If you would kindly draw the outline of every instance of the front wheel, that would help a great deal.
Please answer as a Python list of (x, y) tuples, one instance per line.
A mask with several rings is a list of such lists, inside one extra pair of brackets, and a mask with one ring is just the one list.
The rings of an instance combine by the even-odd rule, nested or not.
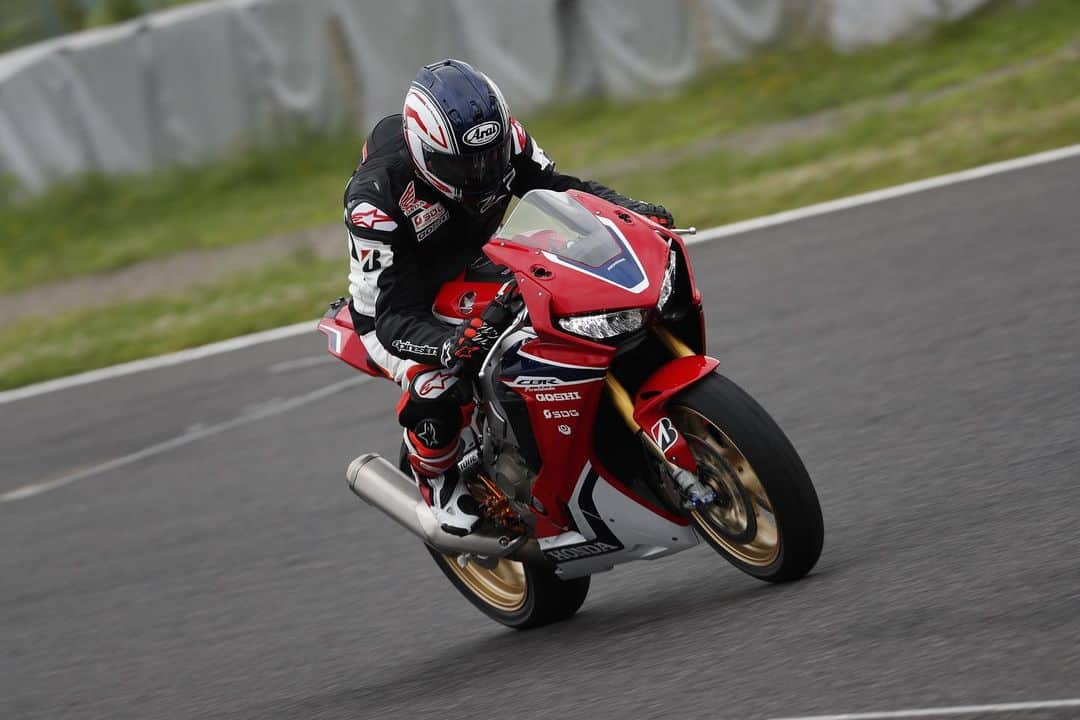
[(819, 501), (807, 471), (791, 443), (765, 410), (733, 381), (719, 374), (713, 374), (674, 398), (668, 406), (669, 416), (679, 431), (683, 433), (698, 465), (700, 481), (714, 490), (721, 499), (704, 509), (691, 514), (696, 527), (707, 542), (737, 568), (759, 579), (775, 582), (798, 580), (814, 567), (822, 550), (824, 530)]

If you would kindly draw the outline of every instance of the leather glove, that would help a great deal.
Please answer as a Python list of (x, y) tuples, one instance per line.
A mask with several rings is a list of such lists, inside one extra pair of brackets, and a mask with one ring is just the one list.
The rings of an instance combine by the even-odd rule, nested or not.
[(474, 318), (460, 325), (441, 347), (440, 360), (443, 366), (449, 369), (460, 366), (467, 371), (476, 371), (501, 334), (515, 318), (523, 303), (514, 280), (504, 284), (498, 293), (479, 318)]
[(675, 222), (673, 217), (669, 211), (662, 205), (643, 202), (636, 202), (628, 208), (634, 212), (645, 217), (653, 222), (670, 229), (675, 227)]

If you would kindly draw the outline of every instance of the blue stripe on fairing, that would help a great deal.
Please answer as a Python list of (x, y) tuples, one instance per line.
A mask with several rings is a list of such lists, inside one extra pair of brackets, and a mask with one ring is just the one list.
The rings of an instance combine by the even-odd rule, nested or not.
[(577, 260), (562, 255), (558, 256), (560, 260), (587, 274), (605, 279), (627, 289), (631, 290), (641, 283), (645, 278), (634, 257), (619, 234), (612, 228), (604, 224), (605, 228), (620, 248), (619, 254), (608, 260), (598, 267), (589, 265)]
[(520, 355), (517, 351), (521, 348), (523, 343), (519, 342), (505, 352), (502, 359), (501, 378), (505, 380), (512, 380), (519, 377), (553, 377), (566, 382), (595, 379), (604, 376), (605, 369), (569, 368), (542, 362), (538, 360)]

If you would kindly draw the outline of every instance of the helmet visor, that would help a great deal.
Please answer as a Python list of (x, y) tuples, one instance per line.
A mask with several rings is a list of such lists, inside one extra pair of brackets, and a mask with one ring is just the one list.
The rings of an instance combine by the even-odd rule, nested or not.
[(440, 153), (424, 148), (424, 157), (428, 170), (440, 180), (463, 191), (472, 193), (489, 191), (500, 183), (505, 175), (509, 164), (509, 141), (494, 147), (476, 152), (459, 154), (461, 155)]

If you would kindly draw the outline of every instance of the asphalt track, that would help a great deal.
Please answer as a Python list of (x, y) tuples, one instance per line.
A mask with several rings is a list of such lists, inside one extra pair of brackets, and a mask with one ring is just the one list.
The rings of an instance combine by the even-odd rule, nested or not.
[[(726, 373), (758, 397), (791, 436), (816, 481), (826, 520), (826, 548), (815, 573), (800, 583), (774, 588), (739, 574), (706, 547), (597, 576), (583, 611), (569, 623), (522, 634), (491, 624), (453, 591), (416, 541), (346, 492), (343, 467), (361, 449), (393, 453), (399, 436), (389, 411), (397, 392), (385, 381), (310, 396), (353, 376), (344, 365), (307, 360), (324, 350), (315, 334), (0, 405), (0, 495), (37, 482), (44, 493), (0, 501), (0, 718), (634, 718), (659, 717), (762, 718), (1080, 697), (1080, 184), (1080, 159), (1069, 159), (727, 238), (692, 249), (708, 309), (710, 346)], [(1076, 707), (1007, 712), (992, 717), (1063, 718), (1080, 714)], [(148, 449), (152, 450), (80, 476), (71, 473)]]

